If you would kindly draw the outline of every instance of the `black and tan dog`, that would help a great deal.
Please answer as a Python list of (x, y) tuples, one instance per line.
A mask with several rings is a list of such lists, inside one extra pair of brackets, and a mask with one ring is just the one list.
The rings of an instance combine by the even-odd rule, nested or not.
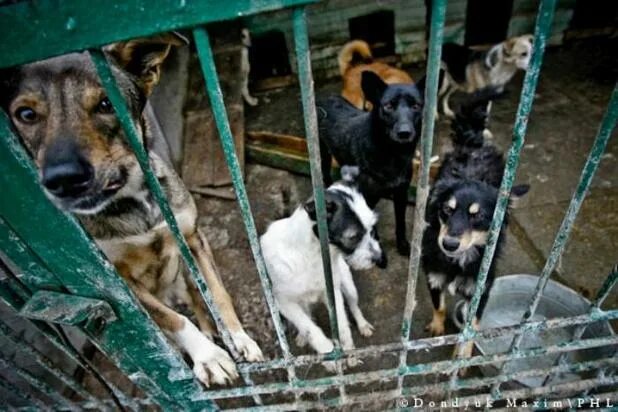
[[(427, 328), (434, 336), (444, 334), (446, 314), (445, 295), (447, 291), (464, 299), (463, 311), (464, 315), (475, 290), (477, 278), (487, 241), (505, 165), (503, 155), (495, 146), (484, 143), (483, 132), (486, 122), (488, 101), (498, 96), (494, 88), (478, 91), (463, 105), (452, 124), (454, 150), (446, 155), (431, 193), (426, 213), (427, 227), (423, 235), (422, 262), (434, 309), (433, 317)], [(508, 217), (508, 213), (500, 232), (495, 254), (487, 276), (486, 287), (479, 302), (478, 317), (482, 315), (495, 274), (496, 263), (505, 240)], [(517, 185), (512, 188), (512, 199), (527, 194), (528, 185)], [(470, 340), (464, 347), (464, 356), (470, 356), (473, 345)], [(476, 317), (471, 323), (476, 327), (478, 323)], [(461, 313), (456, 315), (462, 320)]]
[[(15, 129), (40, 170), (41, 182), (48, 197), (61, 209), (75, 214), (160, 327), (192, 358), (195, 375), (206, 385), (212, 383), (223, 384), (237, 377), (236, 367), (229, 354), (211, 340), (216, 331), (198, 291), (191, 279), (186, 279), (178, 248), (158, 206), (147, 187), (136, 158), (126, 142), (124, 134), (87, 53), (75, 53), (30, 64), (2, 73), (0, 95), (2, 106), (7, 112)], [(237, 349), (248, 361), (257, 361), (263, 358), (260, 348), (244, 331), (218, 273), (209, 245), (197, 225), (197, 211), (195, 203), (177, 174), (157, 153), (149, 149), (149, 161), (164, 190), (182, 232), (185, 236)], [(148, 119), (143, 113), (147, 98), (159, 79), (161, 65), (173, 46), (182, 44), (176, 35), (163, 35), (152, 38), (123, 42), (106, 47), (106, 53), (113, 61), (113, 73), (130, 109), (135, 125), (148, 149), (154, 144)], [(186, 317), (173, 310), (167, 304), (172, 298), (185, 303), (193, 310), (199, 324), (199, 329)]]

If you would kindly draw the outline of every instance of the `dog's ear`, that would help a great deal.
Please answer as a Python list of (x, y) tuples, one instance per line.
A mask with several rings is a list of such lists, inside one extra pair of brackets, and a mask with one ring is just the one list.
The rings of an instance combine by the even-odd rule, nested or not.
[(520, 36), (524, 39), (528, 41), (532, 46), (534, 39), (534, 35), (530, 34), (525, 34), (527, 35)]
[(374, 108), (378, 106), (381, 98), (387, 85), (378, 75), (373, 72), (369, 71), (363, 71), (361, 79), (361, 87), (363, 92), (366, 99), (374, 105)]
[(350, 184), (354, 184), (360, 174), (360, 170), (358, 166), (342, 166), (340, 170), (342, 180)]
[(154, 87), (159, 82), (161, 66), (163, 62), (168, 55), (172, 46), (180, 46), (188, 43), (187, 39), (177, 33), (164, 33), (151, 37), (134, 39), (109, 45), (104, 49), (107, 54), (113, 57), (117, 64), (122, 68), (136, 77), (139, 81), (139, 85), (146, 96), (150, 95)]
[(517, 208), (521, 198), (528, 193), (529, 189), (530, 189), (530, 185), (526, 184), (521, 184), (523, 185), (516, 185), (512, 187), (511, 194), (509, 200), (509, 207), (513, 208)]
[(17, 74), (19, 70), (16, 68), (7, 68), (3, 69), (0, 69), (0, 108), (7, 110), (8, 108), (9, 102), (14, 92), (14, 90), (17, 86)]
[[(330, 197), (328, 193), (325, 193), (325, 198), (327, 217), (327, 222), (331, 221), (339, 206), (337, 202), (332, 198)], [(304, 208), (308, 214), (311, 220), (317, 221), (317, 217), (315, 201), (316, 200), (312, 199), (305, 203)]]

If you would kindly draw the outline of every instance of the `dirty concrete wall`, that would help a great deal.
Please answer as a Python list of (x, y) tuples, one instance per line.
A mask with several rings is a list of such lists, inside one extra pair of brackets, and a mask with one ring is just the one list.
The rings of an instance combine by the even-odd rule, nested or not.
[[(390, 10), (395, 13), (395, 52), (400, 56), (403, 63), (408, 63), (425, 60), (425, 22), (426, 10), (424, 0), (399, 1), (333, 0), (319, 3), (308, 7), (308, 28), (311, 40), (312, 64), (316, 78), (338, 75), (336, 57), (341, 46), (350, 39), (348, 24), (350, 18), (366, 15), (377, 11)], [(246, 21), (247, 27), (256, 35), (272, 30), (282, 31), (285, 35), (291, 60), (295, 60), (291, 18), (289, 10), (250, 17)], [(447, 41), (463, 41), (463, 38), (467, 0), (453, 0), (448, 3), (445, 37)]]
[[(311, 42), (312, 62), (315, 78), (332, 77), (338, 75), (336, 56), (342, 45), (350, 39), (348, 28), (348, 19), (383, 10), (392, 10), (395, 14), (395, 50), (404, 64), (425, 60), (425, 21), (426, 9), (424, 0), (405, 1), (401, 0), (330, 0), (311, 5), (308, 9), (308, 28)], [(285, 35), (291, 63), (295, 61), (291, 18), (289, 10), (250, 17), (244, 22), (255, 36), (271, 30), (281, 31)], [(535, 19), (540, 0), (514, 0), (513, 11), (508, 30), (508, 35), (513, 36), (533, 32)], [(445, 41), (463, 43), (465, 31), (467, 0), (453, 0), (448, 2), (444, 37)], [(553, 35), (549, 40), (549, 44), (554, 45), (562, 44), (565, 30), (567, 30), (572, 17), (576, 0), (560, 0), (556, 9), (552, 31)], [(294, 63), (291, 68), (295, 70)]]

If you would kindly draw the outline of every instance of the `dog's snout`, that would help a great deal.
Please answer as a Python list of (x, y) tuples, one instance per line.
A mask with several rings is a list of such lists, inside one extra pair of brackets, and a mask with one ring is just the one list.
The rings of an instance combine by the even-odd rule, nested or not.
[(94, 168), (82, 155), (75, 144), (68, 140), (59, 140), (50, 146), (45, 156), (42, 171), (42, 184), (53, 195), (59, 197), (74, 197), (86, 191), (90, 186), (94, 177)]
[(458, 239), (451, 237), (445, 237), (442, 241), (442, 245), (446, 251), (452, 252), (457, 250), (458, 249), (460, 245), (460, 241)]
[(94, 175), (92, 167), (89, 163), (76, 159), (76, 161), (62, 163), (50, 166), (44, 168), (42, 182), (46, 189), (54, 195), (58, 197), (71, 197), (79, 195), (88, 189)]
[(379, 255), (374, 258), (374, 263), (375, 261), (376, 266), (383, 269), (387, 267), (387, 258), (386, 254), (382, 251)]

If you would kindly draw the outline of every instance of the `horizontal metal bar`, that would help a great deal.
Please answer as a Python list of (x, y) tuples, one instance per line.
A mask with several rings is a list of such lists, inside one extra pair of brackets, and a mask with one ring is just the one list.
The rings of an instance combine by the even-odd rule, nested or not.
[[(593, 320), (588, 314), (570, 317), (548, 319), (498, 328), (483, 329), (471, 335), (468, 339), (493, 339), (517, 333), (535, 332), (541, 330), (550, 330), (588, 323), (606, 321), (618, 318), (618, 310), (602, 311), (595, 313)], [(339, 359), (345, 359), (352, 356), (361, 359), (367, 357), (373, 357), (400, 350), (413, 351), (424, 350), (458, 343), (461, 339), (458, 334), (452, 334), (434, 337), (412, 340), (405, 343), (394, 343), (369, 346), (349, 351), (339, 355)], [(283, 368), (289, 365), (300, 366), (315, 364), (334, 359), (336, 354), (318, 355), (304, 355), (296, 356), (289, 362), (282, 359), (276, 359), (271, 361), (251, 364), (244, 363), (239, 365), (239, 369), (254, 372)]]
[(5, 355), (0, 353), (0, 368), (9, 369), (16, 374), (34, 388), (55, 402), (60, 406), (68, 410), (76, 411), (78, 410), (76, 406), (72, 404), (72, 402), (60, 395), (56, 389), (49, 386), (49, 385), (33, 374), (17, 365), (13, 360), (8, 359)]
[(35, 0), (0, 6), (0, 67), (6, 67), (25, 63), (71, 52), (100, 47), (114, 42), (166, 32), (224, 20), (228, 20), (263, 12), (310, 3), (315, 0), (236, 0), (232, 2), (215, 0), (188, 1), (150, 0), (146, 2), (142, 0), (109, 0), (102, 2), (94, 2), (87, 0), (60, 1), (52, 0)]
[(25, 403), (31, 405), (30, 408), (34, 406), (40, 410), (46, 411), (50, 409), (48, 405), (47, 405), (39, 399), (27, 391), (24, 391), (14, 385), (10, 382), (5, 379), (4, 377), (0, 376), (0, 387), (12, 395), (21, 400)]
[[(350, 395), (344, 400), (339, 397), (326, 400), (276, 404), (259, 407), (232, 409), (232, 411), (249, 411), (253, 412), (268, 411), (310, 410), (322, 407), (334, 408), (344, 406), (348, 406), (355, 403), (378, 402), (386, 402), (397, 399), (409, 400), (409, 396), (417, 398), (423, 395), (433, 393), (446, 394), (450, 386), (450, 382), (439, 382), (439, 383), (409, 387), (404, 387), (401, 396), (397, 390), (379, 391), (356, 396)], [(574, 364), (565, 365), (521, 371), (506, 375), (483, 378), (473, 378), (461, 380), (457, 390), (475, 388), (486, 387), (497, 381), (506, 382), (518, 378), (543, 375), (550, 372), (563, 373), (579, 373), (595, 369), (602, 365), (605, 360), (600, 360)], [(612, 361), (613, 365), (618, 363), (617, 359)], [(450, 401), (449, 397), (445, 396), (445, 401)], [(398, 410), (409, 410), (405, 407)], [(481, 399), (482, 395), (474, 395)], [(436, 405), (440, 407), (440, 401)], [(599, 382), (603, 382), (602, 378)]]
[[(402, 376), (447, 373), (463, 368), (509, 361), (591, 348), (618, 344), (618, 336), (613, 335), (607, 337), (588, 339), (523, 350), (516, 353), (502, 353), (491, 355), (485, 355), (420, 364), (410, 365), (393, 369), (387, 369), (378, 371), (350, 374), (343, 376), (335, 376), (301, 381), (296, 385), (289, 383), (270, 383), (252, 387), (246, 387), (216, 390), (207, 392), (208, 399), (217, 399), (228, 398), (258, 394), (266, 394), (291, 391), (300, 389), (305, 392), (320, 392), (328, 388), (343, 384), (347, 385), (373, 382), (388, 379), (394, 379)], [(446, 383), (450, 388), (451, 383)]]
[(29, 359), (31, 359), (65, 385), (72, 390), (83, 399), (91, 402), (101, 408), (105, 407), (100, 401), (91, 394), (79, 383), (72, 376), (55, 366), (52, 361), (37, 350), (36, 350), (26, 343), (17, 338), (16, 334), (4, 322), (0, 321), (0, 337), (4, 338), (9, 343), (9, 347), (16, 351), (21, 352)]

